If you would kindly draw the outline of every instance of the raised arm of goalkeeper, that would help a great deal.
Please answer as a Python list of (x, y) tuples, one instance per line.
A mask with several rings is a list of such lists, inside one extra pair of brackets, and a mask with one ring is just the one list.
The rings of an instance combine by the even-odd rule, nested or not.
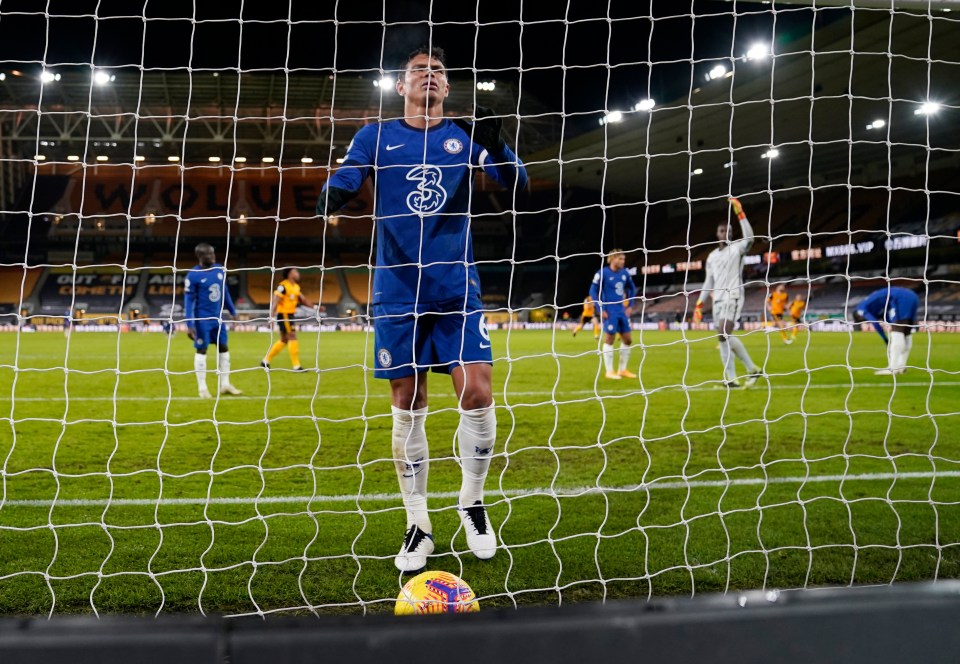
[[(746, 254), (752, 246), (755, 238), (755, 233), (746, 215), (740, 202), (737, 198), (731, 197), (729, 201), (733, 212), (737, 217), (741, 228), (741, 236), (739, 240), (731, 241), (729, 235), (731, 230), (727, 224), (719, 224), (717, 232), (718, 239), (722, 246), (725, 242), (732, 251), (738, 252), (741, 256)], [(716, 277), (710, 268), (710, 261), (708, 256), (707, 265), (707, 274), (699, 296), (694, 308), (693, 319), (695, 323), (701, 322), (706, 295), (712, 293), (715, 286)]]
[(741, 239), (731, 243), (740, 253), (745, 255), (750, 249), (754, 243), (755, 235), (754, 231), (747, 217), (739, 200), (732, 197), (729, 200), (733, 211), (739, 221), (741, 229)]

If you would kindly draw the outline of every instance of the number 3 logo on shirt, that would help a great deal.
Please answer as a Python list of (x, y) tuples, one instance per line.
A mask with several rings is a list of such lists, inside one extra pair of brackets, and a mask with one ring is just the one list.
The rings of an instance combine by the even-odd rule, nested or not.
[(406, 179), (417, 183), (416, 189), (408, 194), (406, 201), (409, 209), (416, 214), (435, 212), (441, 209), (446, 199), (446, 191), (441, 187), (442, 174), (439, 167), (428, 165), (414, 167), (407, 173)]
[(208, 299), (212, 302), (219, 302), (221, 298), (221, 292), (219, 283), (215, 283), (210, 286), (209, 291)]

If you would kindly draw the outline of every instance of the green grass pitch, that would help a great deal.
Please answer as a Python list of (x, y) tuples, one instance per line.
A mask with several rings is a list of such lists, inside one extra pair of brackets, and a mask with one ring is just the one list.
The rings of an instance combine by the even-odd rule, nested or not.
[[(588, 331), (500, 331), (493, 332), (498, 439), (486, 497), (503, 546), (490, 562), (469, 555), (454, 509), (460, 474), (453, 456), (457, 412), (448, 376), (430, 374), (431, 506), (437, 549), (429, 567), (457, 573), (471, 584), (485, 607), (739, 590), (881, 583), (960, 576), (960, 334), (917, 334), (907, 373), (895, 379), (872, 374), (885, 363), (883, 344), (875, 333), (804, 333), (789, 347), (775, 334), (749, 333), (742, 339), (768, 375), (751, 389), (719, 390), (720, 362), (714, 339), (702, 333), (636, 332), (631, 368), (640, 367), (641, 380), (603, 380), (594, 341)], [(0, 612), (5, 614), (205, 612), (209, 613), (389, 611), (403, 581), (391, 562), (403, 536), (404, 518), (391, 456), (388, 385), (371, 377), (372, 339), (362, 333), (301, 334), (304, 365), (322, 370), (293, 375), (285, 352), (268, 375), (256, 365), (271, 342), (267, 334), (233, 333), (230, 338), (234, 379), (244, 396), (197, 401), (191, 345), (185, 335), (77, 333), (0, 334)]]

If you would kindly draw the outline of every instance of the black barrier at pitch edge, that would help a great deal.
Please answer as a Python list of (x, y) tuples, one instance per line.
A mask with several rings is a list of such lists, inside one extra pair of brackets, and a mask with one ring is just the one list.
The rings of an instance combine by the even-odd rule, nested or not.
[(677, 662), (716, 664), (755, 662), (793, 664), (913, 662), (931, 664), (960, 661), (960, 581), (880, 587), (798, 591), (784, 593), (758, 591), (692, 598), (493, 610), (462, 616), (395, 617), (390, 615), (244, 618), (166, 616), (158, 618), (104, 617), (9, 618), (0, 620), (0, 664), (113, 664), (278, 664), (411, 661), (498, 664), (506, 663)]

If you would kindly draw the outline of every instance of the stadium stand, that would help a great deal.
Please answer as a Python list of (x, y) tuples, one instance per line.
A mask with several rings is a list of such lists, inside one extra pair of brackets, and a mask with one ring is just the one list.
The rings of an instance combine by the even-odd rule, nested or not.
[[(339, 279), (339, 270), (329, 269), (323, 272), (318, 270), (302, 269), (301, 274), (301, 285), (303, 296), (315, 303), (319, 303), (327, 307), (336, 306), (340, 301), (343, 294), (343, 289)], [(281, 271), (275, 274), (268, 271), (254, 271), (247, 274), (247, 293), (252, 304), (257, 308), (269, 308), (272, 294), (283, 277)]]
[(43, 268), (26, 268), (11, 266), (0, 267), (0, 324), (14, 324), (17, 320), (18, 311), (22, 303), (30, 299), (43, 272)]
[(364, 307), (368, 305), (370, 301), (371, 278), (372, 274), (368, 269), (348, 269), (343, 274), (346, 281), (347, 291), (357, 304)]

